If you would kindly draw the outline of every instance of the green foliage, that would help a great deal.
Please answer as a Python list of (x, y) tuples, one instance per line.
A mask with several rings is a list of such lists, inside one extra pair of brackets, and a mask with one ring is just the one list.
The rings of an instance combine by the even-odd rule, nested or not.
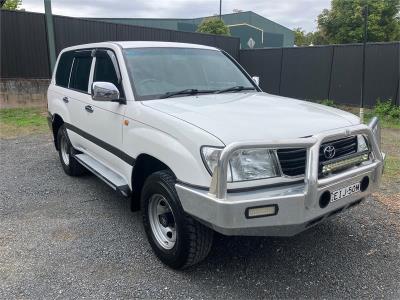
[(400, 0), (331, 0), (331, 9), (324, 9), (318, 17), (318, 31), (307, 33), (300, 28), (295, 28), (295, 44), (298, 46), (310, 45), (341, 44), (363, 42), (364, 36), (364, 23), (363, 10), (368, 2), (368, 29), (367, 38), (368, 42), (387, 42), (400, 40)]
[(225, 25), (223, 21), (218, 18), (214, 17), (210, 18), (205, 18), (199, 25), (197, 29), (197, 32), (206, 33), (212, 34), (229, 36), (230, 34), (229, 27)]
[(329, 99), (323, 99), (325, 100), (318, 101), (318, 103), (324, 105), (332, 107), (337, 107), (337, 106), (334, 102), (333, 100)]
[(363, 25), (364, 21), (363, 12), (365, 6), (368, 2), (368, 42), (386, 42), (400, 40), (400, 21), (399, 16), (400, 0), (331, 0), (331, 10), (324, 9), (318, 17), (318, 29), (320, 33), (326, 40), (330, 44), (354, 43), (363, 41), (364, 28)]
[(312, 42), (311, 37), (312, 33), (307, 33), (299, 27), (293, 30), (295, 34), (295, 45), (298, 46), (309, 46)]
[(6, 0), (2, 7), (3, 9), (12, 10), (17, 10), (20, 6), (22, 4), (22, 0)]
[(378, 99), (377, 103), (374, 109), (374, 113), (380, 118), (386, 120), (391, 120), (395, 121), (400, 122), (400, 107), (393, 104), (391, 100), (386, 101), (382, 101)]
[(314, 32), (306, 32), (299, 27), (294, 29), (293, 30), (295, 34), (295, 45), (298, 46), (303, 46), (318, 45), (327, 44), (325, 37), (321, 35), (322, 34), (318, 31)]

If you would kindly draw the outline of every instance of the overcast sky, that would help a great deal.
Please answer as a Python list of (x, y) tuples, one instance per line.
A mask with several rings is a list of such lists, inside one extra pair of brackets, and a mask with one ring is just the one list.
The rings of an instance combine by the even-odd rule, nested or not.
[[(52, 9), (54, 14), (78, 17), (103, 17), (148, 18), (192, 18), (212, 15), (218, 13), (219, 9), (219, 1), (216, 0), (111, 0), (52, 0)], [(297, 27), (301, 27), (307, 31), (315, 30), (316, 26), (316, 19), (319, 13), (325, 8), (329, 8), (330, 4), (330, 0), (234, 0), (222, 0), (222, 13), (231, 13), (233, 9), (250, 10), (291, 29)], [(22, 0), (22, 7), (29, 11), (44, 12), (43, 0)]]

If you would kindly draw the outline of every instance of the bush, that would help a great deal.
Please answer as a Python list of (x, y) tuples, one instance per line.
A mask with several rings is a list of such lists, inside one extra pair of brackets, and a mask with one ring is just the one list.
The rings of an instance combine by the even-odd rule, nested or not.
[(214, 17), (210, 18), (205, 18), (199, 25), (196, 32), (213, 34), (220, 35), (224, 35), (229, 36), (230, 34), (229, 27), (225, 25), (223, 21), (218, 18)]
[(392, 119), (394, 121), (399, 121), (400, 119), (400, 107), (393, 104), (391, 100), (385, 101), (381, 101), (379, 98), (374, 109), (375, 114), (380, 118), (383, 119), (388, 120)]
[(325, 100), (318, 101), (318, 103), (324, 105), (332, 107), (336, 107), (336, 105), (333, 100), (327, 99), (323, 99)]

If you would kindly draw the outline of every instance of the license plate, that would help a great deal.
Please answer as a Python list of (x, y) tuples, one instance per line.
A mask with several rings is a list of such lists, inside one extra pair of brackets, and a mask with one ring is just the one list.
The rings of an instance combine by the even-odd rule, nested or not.
[(340, 189), (336, 190), (331, 193), (331, 200), (329, 201), (333, 202), (341, 199), (358, 192), (360, 191), (360, 183), (357, 183), (350, 185)]

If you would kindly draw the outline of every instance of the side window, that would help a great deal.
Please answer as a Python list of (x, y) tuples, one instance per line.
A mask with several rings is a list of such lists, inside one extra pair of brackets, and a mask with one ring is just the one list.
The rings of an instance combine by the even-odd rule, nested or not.
[(56, 83), (56, 85), (67, 88), (68, 86), (69, 79), (73, 58), (73, 53), (71, 52), (66, 52), (61, 55), (61, 56), (59, 60), (57, 68), (55, 77)]
[(94, 71), (93, 82), (98, 81), (108, 82), (112, 83), (119, 89), (121, 97), (123, 97), (123, 90), (121, 85), (118, 81), (118, 77), (113, 63), (111, 59), (108, 55), (104, 54), (96, 56), (95, 70)]
[(73, 89), (87, 93), (88, 89), (89, 78), (92, 60), (92, 56), (75, 56), (73, 63), (70, 80), (69, 87)]

